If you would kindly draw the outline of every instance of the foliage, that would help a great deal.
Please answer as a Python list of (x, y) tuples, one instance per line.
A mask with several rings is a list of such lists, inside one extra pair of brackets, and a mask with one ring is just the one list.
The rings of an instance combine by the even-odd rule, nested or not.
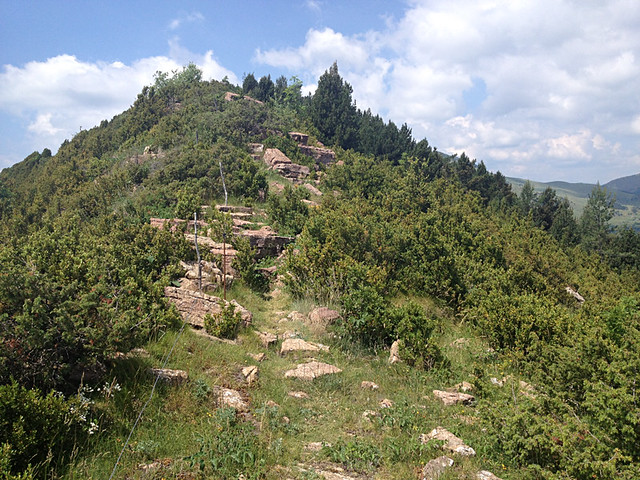
[(324, 446), (322, 450), (323, 454), (330, 460), (335, 463), (339, 463), (350, 469), (363, 472), (369, 472), (374, 470), (381, 464), (382, 458), (382, 454), (379, 448), (375, 445), (362, 440), (355, 439), (347, 441), (340, 440), (331, 446)]
[(303, 188), (296, 188), (286, 185), (282, 194), (269, 196), (266, 209), (270, 218), (280, 233), (294, 235), (300, 233), (309, 214), (309, 209), (301, 200), (308, 198), (308, 193)]
[(62, 465), (68, 460), (73, 447), (82, 442), (87, 433), (89, 423), (87, 419), (89, 402), (81, 395), (65, 399), (63, 395), (53, 391), (45, 395), (36, 390), (23, 388), (14, 381), (8, 384), (0, 386), (0, 442), (4, 464), (0, 469), (2, 475), (15, 474), (16, 478), (27, 477), (32, 473), (32, 464), (41, 475), (51, 461)]
[(237, 253), (234, 259), (232, 266), (238, 273), (243, 282), (250, 288), (256, 292), (264, 294), (269, 290), (269, 279), (261, 273), (257, 266), (256, 255), (256, 251), (252, 249), (248, 238), (238, 238), (235, 242), (235, 246)]
[(207, 314), (204, 319), (204, 325), (207, 332), (217, 337), (227, 339), (234, 339), (237, 335), (239, 329), (242, 322), (241, 312), (236, 310), (235, 306), (229, 302), (221, 301), (219, 305), (221, 310), (216, 314)]
[(608, 223), (613, 216), (615, 200), (606, 190), (597, 184), (592, 191), (589, 197), (580, 220), (582, 236), (582, 242), (586, 249), (602, 252), (607, 244), (610, 230)]

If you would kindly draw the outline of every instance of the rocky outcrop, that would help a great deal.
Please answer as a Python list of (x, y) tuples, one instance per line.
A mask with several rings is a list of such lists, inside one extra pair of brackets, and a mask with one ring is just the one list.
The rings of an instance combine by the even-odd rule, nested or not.
[(289, 136), (300, 146), (307, 145), (309, 136), (307, 134), (299, 132), (289, 132)]
[(310, 146), (304, 145), (299, 145), (301, 153), (309, 157), (313, 158), (316, 164), (328, 165), (334, 163), (336, 158), (335, 153), (331, 150), (327, 148)]
[(437, 427), (428, 434), (421, 434), (420, 439), (424, 445), (433, 439), (445, 442), (442, 448), (458, 454), (462, 456), (475, 456), (475, 450), (465, 444), (461, 439), (442, 427)]
[(304, 380), (312, 380), (321, 376), (343, 372), (342, 370), (332, 365), (315, 361), (311, 362), (297, 365), (296, 369), (290, 370), (284, 373), (286, 378), (296, 378)]
[(583, 297), (576, 291), (572, 288), (572, 287), (568, 286), (564, 289), (568, 294), (575, 298), (578, 303), (583, 304), (585, 301), (584, 297)]
[(310, 171), (309, 167), (293, 163), (283, 152), (276, 148), (267, 148), (263, 155), (263, 161), (269, 168), (275, 171), (284, 177), (296, 182), (300, 182), (309, 175)]
[(220, 298), (203, 293), (176, 287), (165, 287), (164, 293), (170, 302), (174, 304), (186, 322), (192, 325), (200, 328), (204, 328), (204, 318), (207, 314), (216, 315), (221, 313), (223, 304), (232, 304), (239, 311), (245, 326), (248, 326), (252, 321), (252, 314), (234, 300), (228, 302)]
[(313, 195), (318, 196), (322, 196), (323, 194), (319, 189), (312, 185), (308, 183), (306, 183), (302, 186)]
[(223, 407), (228, 407), (236, 409), (239, 412), (247, 412), (249, 409), (249, 404), (243, 398), (241, 393), (235, 390), (221, 387), (214, 387), (214, 393), (217, 399), (218, 406)]
[(258, 104), (263, 105), (264, 103), (247, 95), (242, 96), (238, 94), (231, 92), (226, 92), (224, 97), (225, 101), (231, 101), (244, 99)]
[(270, 226), (264, 226), (257, 230), (241, 230), (236, 233), (240, 236), (243, 236), (249, 239), (250, 244), (252, 248), (256, 249), (256, 258), (260, 259), (267, 257), (276, 257), (282, 253), (285, 247), (294, 241), (294, 238), (290, 237), (282, 236), (275, 234)]

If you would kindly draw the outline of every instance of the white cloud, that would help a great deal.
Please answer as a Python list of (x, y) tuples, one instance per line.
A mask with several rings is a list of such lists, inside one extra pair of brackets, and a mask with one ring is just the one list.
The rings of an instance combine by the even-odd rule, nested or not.
[[(360, 108), (368, 108), (397, 123), (407, 121), (417, 137), (425, 137), (441, 150), (464, 151), (485, 161), (489, 168), (542, 180), (559, 179), (588, 181), (607, 180), (617, 175), (632, 174), (638, 165), (633, 159), (640, 147), (640, 97), (636, 91), (640, 80), (640, 3), (632, 0), (613, 0), (606, 2), (579, 2), (571, 0), (525, 0), (514, 2), (463, 0), (412, 0), (400, 18), (387, 21), (385, 30), (348, 36), (330, 29), (309, 30), (302, 46), (256, 52), (255, 61), (317, 76), (337, 59), (341, 74), (354, 88), (354, 96)], [(463, 96), (474, 84), (474, 78), (485, 85), (486, 97), (478, 99), (473, 112), (468, 111)], [(588, 166), (576, 172), (572, 165), (588, 162)]]
[(21, 67), (5, 65), (0, 77), (0, 110), (26, 121), (30, 139), (30, 151), (47, 146), (55, 151), (65, 138), (70, 138), (81, 128), (90, 128), (104, 119), (108, 119), (128, 108), (144, 86), (153, 83), (153, 76), (157, 71), (172, 72), (193, 61), (200, 67), (206, 79), (220, 79), (227, 76), (232, 83), (237, 83), (236, 76), (217, 62), (211, 50), (202, 55), (193, 54), (180, 46), (178, 40), (174, 39), (171, 45), (171, 55), (144, 58), (127, 65), (121, 62), (84, 62), (71, 55), (60, 55), (41, 62), (30, 62)]
[(190, 13), (184, 13), (176, 18), (171, 20), (169, 24), (169, 30), (175, 30), (184, 24), (187, 23), (199, 22), (204, 21), (205, 17), (199, 12), (195, 11)]

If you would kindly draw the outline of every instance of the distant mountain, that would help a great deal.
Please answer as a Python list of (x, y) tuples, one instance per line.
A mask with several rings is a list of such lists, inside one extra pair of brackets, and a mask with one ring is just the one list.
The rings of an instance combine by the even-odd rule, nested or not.
[(615, 191), (619, 191), (629, 193), (629, 194), (640, 195), (640, 173), (633, 175), (624, 177), (613, 180), (604, 185), (608, 189)]
[[(640, 231), (640, 174), (619, 178), (602, 185), (610, 193), (615, 196), (616, 202), (616, 213), (610, 224), (617, 226), (627, 225)], [(585, 183), (573, 183), (560, 181), (548, 182), (540, 182), (530, 181), (534, 188), (534, 192), (542, 192), (548, 187), (553, 188), (560, 197), (566, 197), (572, 205), (576, 218), (580, 216), (591, 192), (596, 185)], [(513, 191), (518, 195), (527, 179), (513, 178), (507, 177), (507, 181), (511, 184)]]

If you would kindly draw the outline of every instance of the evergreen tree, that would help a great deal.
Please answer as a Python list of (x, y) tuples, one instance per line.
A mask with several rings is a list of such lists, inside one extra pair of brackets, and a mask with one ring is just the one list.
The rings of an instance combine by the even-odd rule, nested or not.
[(599, 182), (593, 189), (589, 197), (581, 218), (581, 223), (582, 243), (587, 250), (594, 250), (601, 253), (607, 243), (609, 234), (611, 229), (608, 224), (609, 220), (613, 217), (615, 200), (605, 189), (600, 187)]
[(352, 100), (352, 87), (339, 76), (337, 63), (335, 63), (320, 77), (316, 91), (312, 98), (310, 112), (311, 118), (314, 125), (318, 130), (320, 139), (323, 143), (330, 145), (338, 145), (345, 149), (357, 147), (357, 114), (356, 107)]
[(258, 82), (255, 77), (253, 73), (248, 73), (244, 78), (242, 88), (244, 94), (249, 95), (253, 95), (258, 88)]

